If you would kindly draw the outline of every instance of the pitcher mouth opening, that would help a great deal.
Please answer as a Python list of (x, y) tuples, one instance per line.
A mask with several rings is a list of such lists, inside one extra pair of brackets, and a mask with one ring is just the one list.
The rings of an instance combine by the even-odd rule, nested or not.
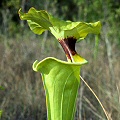
[(59, 39), (58, 38), (59, 42), (64, 50), (67, 57), (67, 59), (69, 59), (72, 63), (73, 61), (72, 55), (73, 56), (78, 53), (76, 52), (75, 47), (75, 46), (77, 39), (73, 37), (68, 37), (63, 39)]

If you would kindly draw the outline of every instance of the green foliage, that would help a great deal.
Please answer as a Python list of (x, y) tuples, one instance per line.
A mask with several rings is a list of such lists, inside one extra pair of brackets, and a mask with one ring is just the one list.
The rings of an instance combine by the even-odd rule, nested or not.
[(1, 1), (1, 6), (4, 8), (9, 8), (14, 7), (15, 9), (19, 9), (18, 8), (20, 5), (20, 0), (14, 0), (16, 1), (12, 0), (5, 0)]
[[(1, 117), (3, 112), (4, 111), (0, 110), (0, 119)], [(0, 86), (0, 90), (4, 90), (4, 87)]]
[(2, 115), (2, 112), (4, 111), (0, 110), (0, 119)]
[(46, 99), (48, 110), (48, 120), (73, 120), (75, 112), (76, 100), (77, 96), (78, 88), (80, 84), (80, 79), (79, 77), (81, 64), (79, 63), (71, 63), (65, 62), (51, 57), (43, 60), (41, 62), (35, 61), (33, 65), (33, 69), (38, 72), (41, 72), (42, 74), (42, 75), (44, 86), (46, 93)]
[(4, 87), (0, 86), (0, 90), (4, 90)]
[(65, 21), (60, 20), (56, 18), (55, 18), (45, 11), (44, 10), (38, 11), (34, 8), (32, 8), (28, 11), (29, 12), (25, 14), (21, 12), (21, 8), (19, 11), (20, 18), (23, 20), (27, 20), (30, 27), (33, 32), (37, 34), (40, 34), (47, 30), (49, 30), (57, 39), (61, 39), (69, 37), (73, 37), (77, 39), (84, 39), (87, 35), (89, 33), (99, 34), (101, 29), (101, 23), (99, 21), (94, 23), (77, 22)]
[(99, 33), (101, 29), (101, 24), (99, 21), (95, 23), (75, 22), (67, 21), (63, 21), (53, 17), (45, 11), (44, 10), (38, 11), (34, 8), (32, 8), (27, 12), (29, 13), (22, 13), (20, 8), (19, 13), (21, 20), (27, 20), (30, 27), (33, 32), (37, 34), (41, 34), (45, 31), (48, 30), (58, 39), (64, 50), (68, 59), (68, 62), (66, 62), (50, 57), (52, 58), (47, 58), (41, 61), (42, 62), (35, 61), (33, 65), (33, 70), (38, 71), (42, 73), (42, 75), (44, 86), (46, 93), (46, 102), (48, 114), (48, 120), (72, 120), (74, 119), (75, 109), (77, 94), (80, 82), (79, 73), (80, 75), (80, 66), (85, 63), (88, 62), (82, 58), (76, 53), (75, 48), (75, 44), (78, 39), (83, 39), (90, 33), (99, 34)]
[[(32, 40), (38, 39), (38, 36), (30, 35), (27, 26), (26, 22), (23, 22), (23, 29), (20, 28), (21, 24), (18, 17), (17, 12), (19, 7), (24, 6), (24, 10), (22, 11), (27, 11), (31, 6), (35, 6), (35, 8), (40, 9), (45, 9), (49, 11), (54, 15), (60, 18), (68, 20), (78, 21), (84, 21), (89, 22), (94, 21), (98, 21), (98, 18), (103, 24), (104, 27), (106, 23), (108, 28), (105, 32), (107, 35), (109, 41), (111, 42), (113, 63), (114, 64), (115, 78), (114, 82), (118, 89), (116, 90), (116, 87), (112, 85), (109, 79), (110, 78), (107, 59), (104, 34), (102, 34), (101, 41), (99, 48), (101, 52), (99, 52), (99, 56), (97, 56), (98, 41), (96, 40), (94, 56), (98, 62), (97, 63), (90, 60), (91, 65), (89, 65), (84, 73), (87, 77), (87, 79), (92, 78), (94, 82), (90, 82), (91, 86), (96, 90), (98, 90), (98, 95), (99, 93), (100, 98), (103, 98), (103, 93), (105, 97), (104, 104), (106, 108), (109, 108), (108, 111), (112, 118), (116, 120), (120, 118), (119, 109), (119, 98), (118, 100), (119, 94), (119, 62), (117, 62), (119, 59), (119, 54), (118, 45), (120, 45), (120, 36), (119, 31), (120, 21), (119, 23), (120, 15), (120, 9), (119, 0), (114, 1), (112, 0), (107, 0), (103, 2), (102, 0), (96, 0), (98, 1), (90, 0), (85, 1), (83, 0), (67, 0), (63, 1), (57, 0), (45, 0), (40, 2), (39, 0), (15, 0), (17, 1), (11, 0), (1, 0), (0, 5), (0, 16), (1, 14), (0, 21), (0, 40), (4, 40), (3, 38), (10, 34), (11, 34), (12, 40), (11, 52), (10, 50), (4, 52), (4, 48), (0, 50), (7, 57), (3, 57), (0, 55), (2, 58), (1, 60), (6, 62), (1, 62), (1, 82), (6, 84), (8, 87), (11, 86), (11, 89), (8, 88), (8, 91), (3, 93), (2, 97), (0, 97), (1, 101), (7, 99), (5, 106), (8, 106), (6, 113), (5, 119), (16, 119), (13, 117), (19, 115), (19, 119), (27, 119), (26, 117), (32, 117), (32, 112), (36, 116), (44, 116), (45, 110), (43, 114), (43, 111), (39, 113), (35, 112), (34, 111), (33, 107), (36, 106), (36, 111), (42, 110), (38, 107), (44, 104), (40, 102), (42, 97), (36, 101), (34, 95), (33, 88), (25, 86), (22, 88), (29, 88), (24, 90), (18, 86), (23, 86), (23, 82), (28, 84), (29, 86), (33, 86), (33, 82), (29, 83), (30, 79), (34, 78), (34, 74), (31, 74), (30, 68), (26, 67), (25, 71), (28, 68), (28, 74), (23, 74), (28, 77), (21, 75), (24, 70), (22, 72), (18, 72), (26, 66), (23, 65), (28, 63), (28, 58), (31, 59), (30, 65), (32, 63), (33, 59), (37, 58), (41, 59), (48, 55), (44, 55), (49, 51), (49, 55), (51, 55), (59, 57), (60, 52), (58, 52), (58, 46), (56, 46), (56, 51), (53, 51), (53, 49), (52, 39), (48, 40), (47, 45), (44, 47), (52, 46), (52, 47), (45, 50), (41, 52), (41, 45), (38, 49), (36, 43), (40, 45), (37, 41), (32, 41), (36, 47), (36, 48), (28, 42), (27, 44), (23, 41), (19, 41), (22, 39), (26, 40), (28, 39)], [(83, 108), (84, 108), (83, 114), (84, 119), (96, 119), (96, 115), (94, 113), (98, 113), (101, 117), (101, 111), (99, 107), (95, 112), (93, 108), (90, 112), (90, 110), (86, 107), (87, 105), (86, 101), (82, 101), (84, 102)], [(80, 50), (81, 53), (88, 58), (91, 58), (90, 51), (93, 51), (94, 45), (89, 42), (89, 37), (91, 41), (94, 40), (94, 36), (91, 39), (89, 35), (87, 42), (90, 46), (85, 46), (84, 41), (76, 47), (81, 48), (88, 47), (89, 50), (82, 51)], [(83, 96), (87, 97), (90, 102), (93, 101), (92, 104), (96, 108), (96, 103), (90, 95), (88, 91), (84, 90), (86, 94)], [(40, 51), (36, 54), (32, 53), (34, 55), (31, 55), (32, 50)], [(32, 99), (28, 99), (31, 95), (36, 104), (35, 106)], [(21, 106), (25, 110), (20, 109), (18, 110), (17, 106)], [(28, 32), (21, 35), (21, 30)], [(15, 60), (18, 59), (18, 53), (20, 58), (19, 63)], [(10, 109), (14, 106), (14, 112)], [(18, 38), (12, 38), (17, 35), (18, 35)], [(30, 103), (33, 103), (29, 110)], [(38, 86), (37, 84), (35, 89), (36, 91)], [(111, 88), (115, 89), (114, 91), (111, 91)], [(26, 48), (22, 49), (25, 44)], [(18, 44), (16, 48), (16, 40)], [(12, 58), (17, 58), (15, 59), (9, 59), (13, 56)], [(38, 75), (35, 79), (39, 79)], [(19, 34), (16, 35), (17, 30)], [(24, 53), (20, 55), (21, 51)], [(100, 81), (96, 80), (95, 78), (99, 79)], [(22, 103), (23, 97), (25, 98)], [(22, 1), (26, 1), (23, 3), (22, 5)], [(10, 38), (6, 40), (10, 41)], [(30, 54), (30, 57), (26, 55)], [(8, 28), (7, 32), (3, 32), (7, 30)], [(25, 103), (24, 101), (29, 101)], [(28, 118), (29, 120), (33, 118)], [(16, 84), (18, 87), (15, 87)], [(93, 115), (91, 111), (93, 111)], [(14, 50), (12, 49), (17, 48)], [(100, 85), (97, 87), (95, 86)], [(42, 92), (38, 93), (41, 94)], [(80, 112), (82, 111), (77, 110)], [(94, 73), (94, 79), (93, 75)], [(42, 42), (45, 40), (41, 41)], [(11, 84), (10, 82), (11, 79)], [(39, 87), (38, 90), (39, 92)], [(13, 100), (14, 97), (14, 102)], [(90, 105), (91, 107), (91, 102)]]

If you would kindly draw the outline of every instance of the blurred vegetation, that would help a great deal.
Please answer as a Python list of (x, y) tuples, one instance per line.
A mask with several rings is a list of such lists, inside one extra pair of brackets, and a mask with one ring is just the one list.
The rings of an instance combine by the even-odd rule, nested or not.
[[(31, 32), (27, 24), (19, 19), (18, 12), (19, 8), (22, 8), (24, 12), (28, 11), (31, 6), (35, 7), (37, 9), (45, 9), (53, 15), (62, 19), (66, 20), (79, 21), (94, 22), (100, 20), (102, 23), (102, 30), (101, 34), (98, 38), (93, 35), (88, 36), (85, 41), (83, 41), (76, 46), (78, 53), (89, 61), (88, 65), (83, 66), (82, 71), (82, 75), (99, 97), (101, 101), (106, 109), (110, 117), (114, 120), (120, 120), (120, 36), (119, 32), (120, 24), (120, 1), (118, 0), (77, 0), (63, 0), (65, 1), (57, 0), (1, 0), (0, 5), (0, 70), (0, 85), (5, 89), (0, 91), (0, 110), (3, 111), (1, 120), (46, 120), (47, 113), (46, 112), (44, 91), (40, 74), (36, 73), (32, 70), (32, 64), (36, 59), (41, 60), (47, 56), (53, 56), (63, 60), (66, 60), (64, 53), (59, 44), (47, 31), (42, 36), (38, 36)], [(81, 81), (81, 87), (79, 93), (77, 104), (77, 109), (76, 113), (75, 120), (104, 120), (106, 119), (102, 109), (95, 98), (86, 86)], [(94, 42), (99, 40), (99, 45)]]

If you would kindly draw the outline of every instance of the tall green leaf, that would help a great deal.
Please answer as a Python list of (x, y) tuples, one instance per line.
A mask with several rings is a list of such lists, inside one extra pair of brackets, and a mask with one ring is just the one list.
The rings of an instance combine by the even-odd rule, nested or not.
[(54, 17), (48, 13), (46, 11), (42, 10), (39, 11), (34, 8), (32, 8), (27, 12), (29, 13), (22, 13), (20, 8), (19, 12), (20, 18), (23, 20), (27, 20), (31, 30), (35, 33), (38, 34), (42, 34), (44, 31), (49, 30), (59, 41), (64, 50), (69, 62), (65, 62), (51, 57), (45, 59), (40, 62), (36, 61), (34, 62), (33, 67), (34, 71), (39, 71), (42, 75), (43, 81), (46, 94), (46, 99), (48, 115), (48, 120), (72, 120), (74, 119), (76, 100), (78, 88), (80, 84), (80, 77), (79, 79), (80, 69), (81, 65), (87, 63), (85, 59), (78, 55), (76, 51), (75, 50), (75, 42), (83, 39), (90, 33), (99, 34), (101, 28), (101, 24), (100, 21), (93, 23), (77, 22), (65, 21), (58, 19)]
[(74, 118), (76, 102), (76, 100), (79, 84), (80, 86), (80, 80), (79, 76), (80, 72), (80, 68), (82, 64), (78, 63), (70, 63), (66, 62), (50, 57), (45, 59), (40, 62), (36, 61), (34, 62), (33, 67), (34, 70), (42, 73), (42, 75), (44, 86), (46, 93), (46, 97), (48, 116), (48, 120), (73, 120)]

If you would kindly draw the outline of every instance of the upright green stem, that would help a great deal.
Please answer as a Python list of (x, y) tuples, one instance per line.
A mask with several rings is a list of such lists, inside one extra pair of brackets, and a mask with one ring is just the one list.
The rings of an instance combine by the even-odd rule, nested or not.
[(95, 41), (94, 54), (94, 59), (98, 58), (97, 57), (98, 52), (99, 40), (98, 35), (95, 35)]

